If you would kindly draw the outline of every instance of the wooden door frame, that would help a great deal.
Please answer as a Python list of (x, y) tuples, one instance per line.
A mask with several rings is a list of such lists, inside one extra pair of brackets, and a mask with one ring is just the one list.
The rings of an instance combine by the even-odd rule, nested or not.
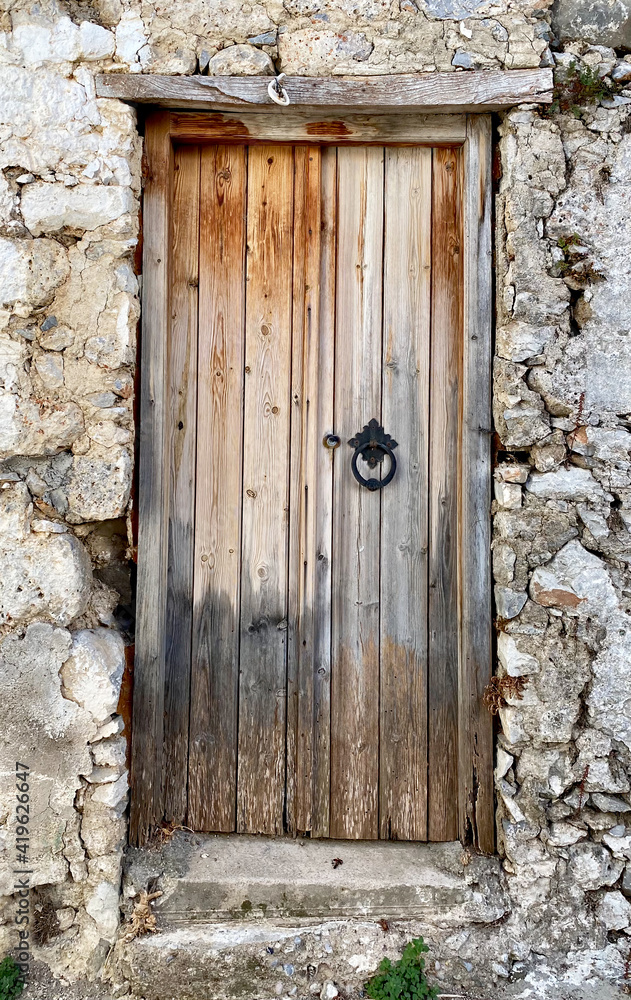
[[(492, 719), (481, 699), (492, 672), (491, 479), (491, 374), (492, 346), (491, 169), (492, 139), (490, 114), (396, 114), (331, 116), (287, 114), (283, 109), (264, 113), (192, 113), (154, 109), (146, 119), (142, 312), (138, 518), (137, 634), (135, 654), (130, 839), (133, 844), (145, 844), (163, 818), (163, 759), (169, 475), (168, 437), (167, 350), (170, 310), (171, 211), (174, 143), (283, 141), (334, 144), (413, 144), (462, 146), (463, 152), (464, 286), (464, 321), (461, 364), (458, 591), (459, 595), (458, 806), (460, 837), (464, 843), (489, 854), (495, 846)], [(135, 86), (156, 78), (134, 76)], [(450, 82), (463, 75), (449, 74)], [(108, 77), (114, 85), (120, 77)]]

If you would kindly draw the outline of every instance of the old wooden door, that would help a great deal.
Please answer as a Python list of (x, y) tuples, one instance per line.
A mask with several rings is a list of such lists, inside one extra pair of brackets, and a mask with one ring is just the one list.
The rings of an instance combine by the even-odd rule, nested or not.
[[(166, 817), (198, 830), (309, 834), (318, 837), (450, 840), (457, 838), (458, 694), (457, 524), (459, 374), (462, 324), (461, 151), (458, 147), (259, 145), (185, 145), (175, 149), (172, 237), (172, 317), (169, 346), (171, 482), (165, 736)], [(394, 440), (395, 474), (383, 489), (367, 489), (353, 474), (354, 439), (372, 419)], [(372, 469), (355, 455), (363, 480), (386, 478), (393, 459), (376, 447), (377, 463)]]

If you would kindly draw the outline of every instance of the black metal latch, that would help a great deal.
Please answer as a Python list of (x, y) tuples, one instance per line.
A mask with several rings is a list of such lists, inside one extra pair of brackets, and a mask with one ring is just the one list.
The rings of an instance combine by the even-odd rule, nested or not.
[[(391, 482), (396, 472), (396, 461), (393, 451), (397, 446), (397, 442), (389, 435), (384, 432), (384, 429), (374, 417), (358, 434), (347, 442), (354, 450), (351, 462), (353, 474), (358, 483), (372, 492), (383, 488)], [(377, 465), (381, 465), (386, 455), (390, 458), (390, 468), (386, 476), (382, 479), (371, 478), (366, 480), (357, 469), (357, 460), (360, 455), (371, 469), (375, 469)]]

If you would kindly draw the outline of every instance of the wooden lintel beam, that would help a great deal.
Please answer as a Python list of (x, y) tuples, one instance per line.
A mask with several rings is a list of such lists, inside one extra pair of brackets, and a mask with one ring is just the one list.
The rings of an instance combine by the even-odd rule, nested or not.
[[(283, 84), (289, 94), (293, 110), (335, 112), (356, 110), (389, 113), (418, 111), (431, 112), (487, 112), (525, 103), (552, 103), (553, 70), (543, 69), (499, 71), (492, 70), (365, 77), (333, 77), (325, 78), (287, 77)], [(268, 111), (275, 106), (268, 94), (269, 77), (174, 76), (112, 73), (97, 76), (97, 95), (137, 103), (146, 103), (166, 107), (187, 109)]]

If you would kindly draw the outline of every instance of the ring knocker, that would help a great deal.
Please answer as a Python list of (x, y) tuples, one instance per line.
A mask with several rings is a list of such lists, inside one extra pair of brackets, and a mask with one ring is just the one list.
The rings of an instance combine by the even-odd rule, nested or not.
[[(397, 446), (397, 442), (389, 435), (385, 433), (383, 428), (374, 417), (358, 434), (347, 442), (354, 450), (351, 462), (352, 471), (356, 481), (370, 491), (376, 491), (383, 488), (391, 482), (395, 474), (397, 465), (393, 451)], [(375, 469), (377, 465), (381, 465), (387, 454), (390, 461), (390, 468), (386, 476), (382, 479), (371, 478), (366, 480), (357, 469), (357, 460), (360, 455), (371, 469)]]
[(268, 86), (268, 95), (275, 103), (281, 106), (288, 106), (290, 103), (290, 99), (286, 89), (282, 84), (282, 80), (286, 77), (286, 73), (280, 73), (272, 80), (270, 82)]

